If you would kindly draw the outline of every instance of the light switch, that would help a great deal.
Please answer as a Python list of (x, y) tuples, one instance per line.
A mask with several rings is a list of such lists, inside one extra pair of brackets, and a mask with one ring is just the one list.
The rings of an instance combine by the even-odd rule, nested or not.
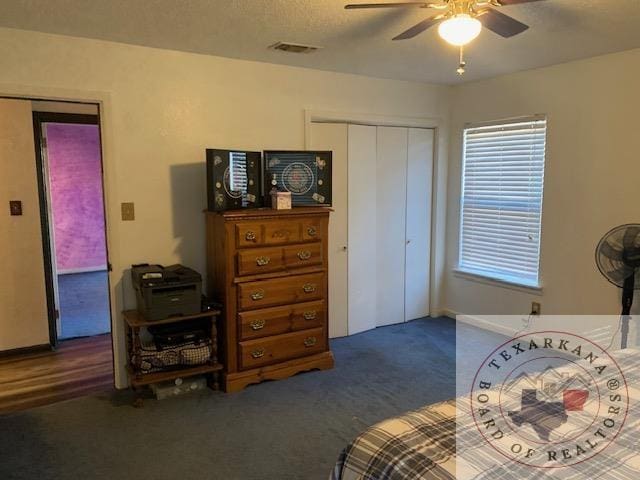
[(122, 220), (125, 221), (131, 221), (135, 220), (135, 214), (134, 203), (132, 202), (123, 202), (121, 205), (121, 212)]
[(10, 214), (13, 216), (21, 216), (23, 213), (22, 206), (22, 202), (18, 200), (13, 200), (9, 202), (10, 208)]

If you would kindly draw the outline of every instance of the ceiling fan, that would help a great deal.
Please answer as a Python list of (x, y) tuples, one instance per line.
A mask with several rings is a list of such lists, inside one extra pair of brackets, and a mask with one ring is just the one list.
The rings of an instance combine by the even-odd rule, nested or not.
[(392, 39), (395, 40), (404, 40), (413, 38), (433, 26), (439, 24), (438, 29), (439, 35), (450, 44), (460, 47), (460, 64), (457, 72), (461, 75), (465, 72), (465, 63), (463, 59), (463, 47), (475, 39), (480, 33), (483, 26), (503, 37), (508, 38), (524, 32), (529, 26), (495, 9), (500, 7), (539, 1), (544, 0), (439, 0), (433, 1), (347, 4), (344, 9), (414, 8), (433, 9), (441, 12), (422, 21)]

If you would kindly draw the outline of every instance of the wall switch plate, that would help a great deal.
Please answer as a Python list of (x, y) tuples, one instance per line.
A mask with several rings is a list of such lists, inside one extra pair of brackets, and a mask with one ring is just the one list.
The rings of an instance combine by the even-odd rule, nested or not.
[(541, 304), (537, 302), (532, 302), (531, 307), (531, 315), (538, 315), (538, 317), (541, 313)]
[(13, 200), (9, 202), (10, 210), (10, 214), (13, 216), (19, 216), (23, 215), (22, 204), (22, 202), (18, 200)]
[(135, 220), (135, 212), (134, 203), (132, 202), (123, 202), (121, 205), (121, 216), (123, 221), (131, 221)]

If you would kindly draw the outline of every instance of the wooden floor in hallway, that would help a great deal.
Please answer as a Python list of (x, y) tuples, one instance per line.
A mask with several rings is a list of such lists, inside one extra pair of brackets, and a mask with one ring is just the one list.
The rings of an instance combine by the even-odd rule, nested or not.
[(111, 334), (62, 341), (56, 351), (48, 351), (5, 357), (0, 357), (0, 414), (13, 412), (53, 403), (101, 391), (113, 390), (113, 362)]

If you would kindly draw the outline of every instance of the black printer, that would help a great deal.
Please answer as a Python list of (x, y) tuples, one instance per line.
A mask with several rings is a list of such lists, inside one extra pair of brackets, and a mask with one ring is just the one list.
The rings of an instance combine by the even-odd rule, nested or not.
[(147, 320), (159, 320), (178, 315), (193, 315), (201, 312), (201, 300), (202, 278), (200, 274), (194, 270), (179, 264), (166, 267), (159, 265), (140, 264), (132, 266), (131, 274), (134, 288), (136, 293), (137, 309)]

